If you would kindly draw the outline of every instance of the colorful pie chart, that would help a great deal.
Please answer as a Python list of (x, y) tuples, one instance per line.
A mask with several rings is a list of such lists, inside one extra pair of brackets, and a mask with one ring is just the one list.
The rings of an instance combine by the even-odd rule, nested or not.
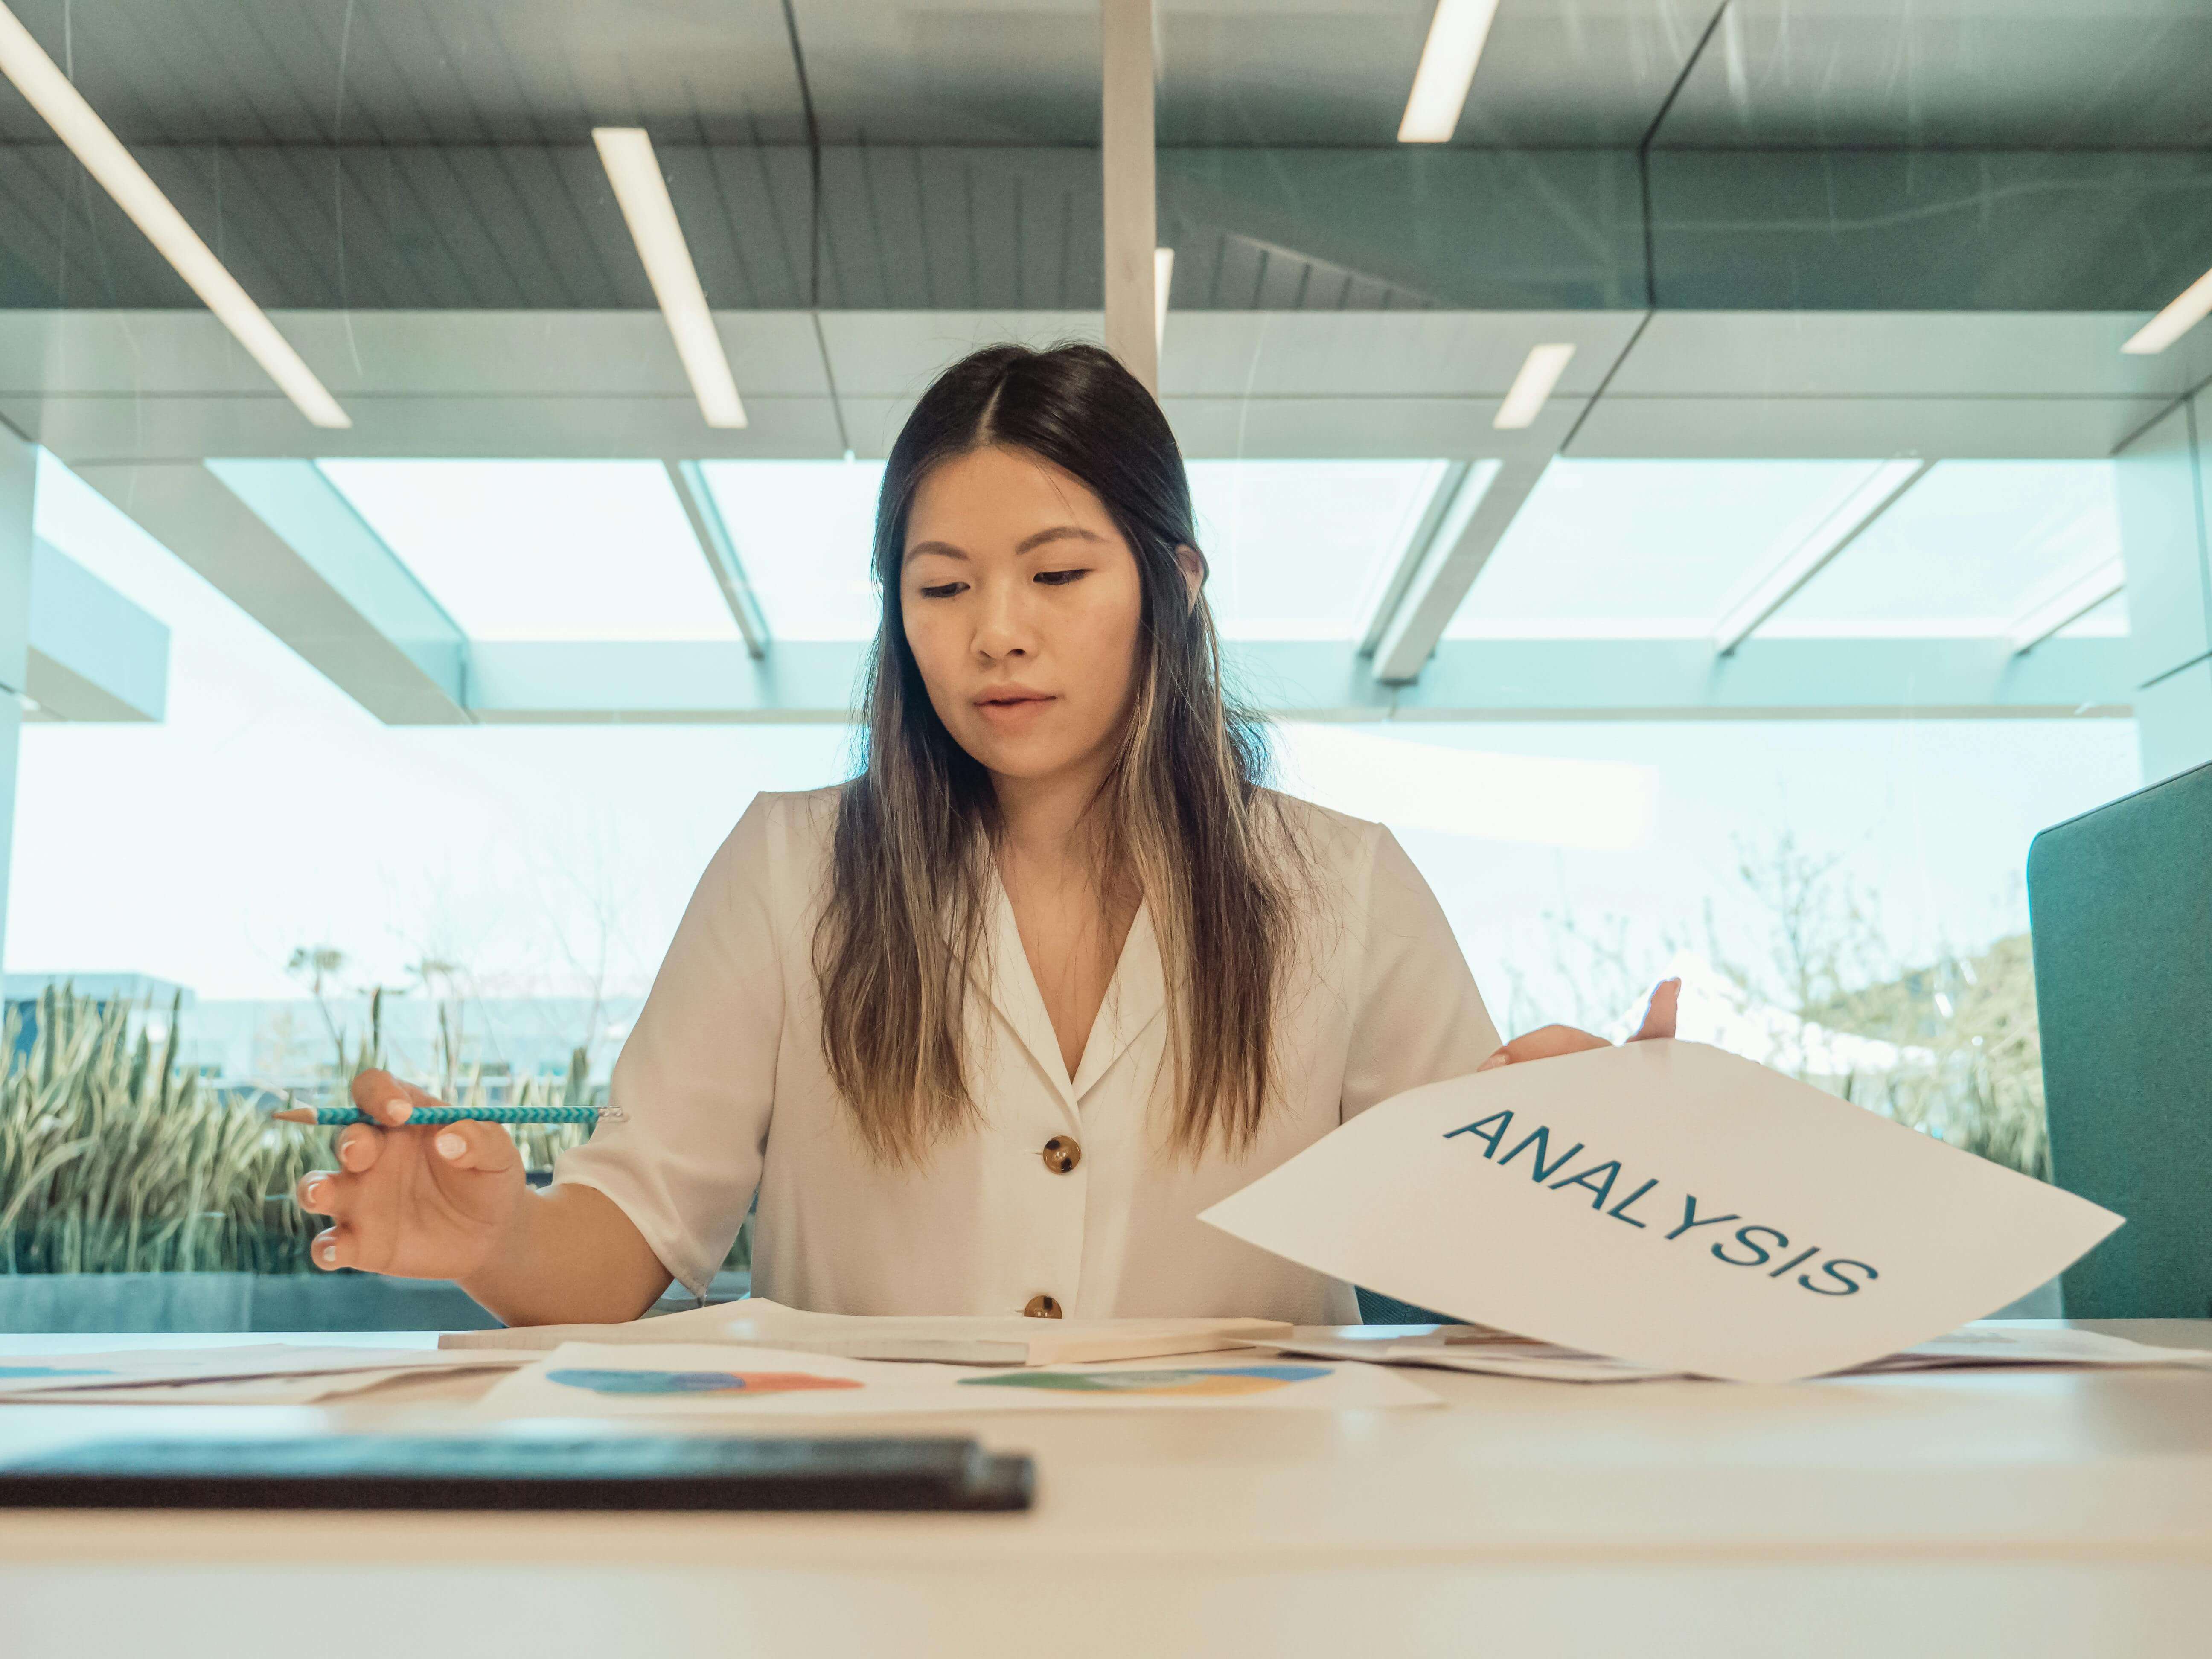
[(1075, 1393), (1152, 1395), (1207, 1396), (1237, 1395), (1262, 1393), (1330, 1375), (1330, 1367), (1303, 1365), (1257, 1365), (1239, 1367), (1183, 1368), (1105, 1372), (1019, 1371), (963, 1379), (963, 1386), (1020, 1388)]
[(546, 1373), (549, 1382), (603, 1395), (681, 1395), (741, 1392), (756, 1395), (812, 1390), (857, 1389), (865, 1386), (856, 1379), (800, 1373), (773, 1372), (688, 1371), (577, 1368), (556, 1370)]

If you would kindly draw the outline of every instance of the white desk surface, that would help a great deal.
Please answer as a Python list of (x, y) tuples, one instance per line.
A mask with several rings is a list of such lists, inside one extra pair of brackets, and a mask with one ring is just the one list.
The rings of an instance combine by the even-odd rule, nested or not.
[[(289, 1655), (489, 1656), (1013, 1654), (1451, 1654), (2025, 1656), (2204, 1652), (2212, 1581), (2212, 1371), (1948, 1371), (1768, 1387), (1691, 1382), (1570, 1386), (1416, 1370), (1447, 1407), (1392, 1412), (1144, 1412), (884, 1419), (842, 1431), (966, 1432), (1037, 1459), (1038, 1506), (1022, 1516), (443, 1516), (0, 1511), (0, 1659)], [(0, 1406), (0, 1458), (94, 1435), (456, 1429), (476, 1383), (427, 1378), (325, 1408)], [(347, 1337), (0, 1337), (0, 1354), (271, 1340), (427, 1344), (419, 1333)], [(2097, 1322), (2136, 1340), (2212, 1348), (2212, 1321)]]

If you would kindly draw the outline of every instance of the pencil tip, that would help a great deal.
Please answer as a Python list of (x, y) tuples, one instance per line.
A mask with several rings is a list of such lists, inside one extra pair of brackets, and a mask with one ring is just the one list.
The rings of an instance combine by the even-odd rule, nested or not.
[(312, 1123), (315, 1121), (316, 1114), (313, 1109), (297, 1108), (289, 1108), (278, 1110), (270, 1115), (275, 1121)]

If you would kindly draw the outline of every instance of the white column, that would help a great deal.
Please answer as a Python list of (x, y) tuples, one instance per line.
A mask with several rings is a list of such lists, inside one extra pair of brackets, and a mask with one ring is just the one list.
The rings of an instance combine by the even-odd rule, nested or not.
[(1102, 141), (1103, 191), (1105, 344), (1147, 388), (1158, 394), (1158, 349), (1155, 307), (1156, 211), (1154, 137), (1155, 41), (1152, 0), (1102, 0), (1103, 64)]
[(2118, 458), (2123, 552), (2133, 645), (2136, 714), (2146, 785), (2212, 760), (2212, 549), (2207, 544), (2206, 441), (2212, 404), (2201, 394), (2179, 406), (2129, 445)]
[(4, 941), (17, 762), (27, 660), (30, 576), (33, 556), (36, 447), (0, 422), (0, 941)]

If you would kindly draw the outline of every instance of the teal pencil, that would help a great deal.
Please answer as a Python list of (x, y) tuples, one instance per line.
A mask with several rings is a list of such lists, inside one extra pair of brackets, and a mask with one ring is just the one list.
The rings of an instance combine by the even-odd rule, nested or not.
[[(404, 1127), (440, 1127), (460, 1121), (477, 1121), (514, 1126), (597, 1122), (602, 1116), (618, 1117), (620, 1113), (592, 1107), (486, 1107), (472, 1110), (447, 1106), (415, 1109)], [(334, 1108), (290, 1108), (271, 1114), (276, 1120), (329, 1127), (374, 1124), (376, 1121), (353, 1107)]]

